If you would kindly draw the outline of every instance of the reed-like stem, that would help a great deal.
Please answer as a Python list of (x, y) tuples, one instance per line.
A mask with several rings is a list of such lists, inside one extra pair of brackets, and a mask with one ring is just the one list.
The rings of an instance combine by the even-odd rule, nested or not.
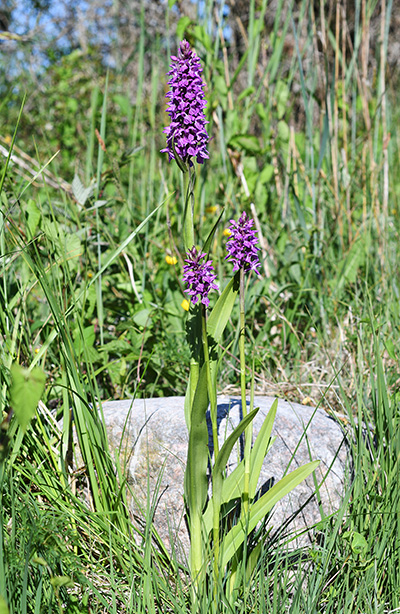
[[(212, 380), (210, 364), (208, 343), (206, 321), (206, 310), (204, 305), (202, 305), (202, 332), (204, 359), (206, 367), (208, 395), (210, 402), (210, 414), (212, 427), (212, 431), (214, 455), (214, 464), (216, 463), (219, 452), (218, 434), (217, 411), (217, 398), (215, 386)], [(219, 532), (220, 512), (219, 498), (213, 496), (213, 548), (214, 570), (214, 590), (217, 591), (217, 581), (219, 573), (220, 530)]]
[(210, 413), (212, 429), (214, 456), (214, 462), (216, 461), (219, 451), (217, 417), (217, 397), (215, 387), (212, 380), (210, 365), (208, 342), (206, 323), (206, 309), (204, 305), (202, 305), (202, 334), (204, 358), (207, 374), (207, 385), (210, 404)]
[[(240, 268), (239, 291), (240, 317), (239, 351), (240, 359), (240, 375), (241, 397), (242, 412), (243, 418), (247, 415), (246, 394), (246, 371), (245, 348), (245, 295), (244, 268)], [(248, 512), (249, 506), (249, 492), (250, 470), (250, 458), (251, 446), (252, 426), (250, 424), (245, 431), (244, 438), (245, 438), (244, 455), (244, 482), (242, 502), (242, 512), (244, 518)]]
[(191, 541), (190, 552), (190, 570), (193, 581), (193, 601), (195, 604), (197, 597), (197, 590), (201, 583), (201, 574), (203, 554), (202, 542), (201, 519), (201, 513), (197, 512), (191, 515), (190, 522), (190, 537)]
[(244, 282), (244, 269), (240, 268), (239, 289), (240, 318), (239, 348), (240, 360), (240, 375), (241, 397), (243, 417), (247, 416), (246, 399), (246, 389), (245, 356), (245, 305)]
[(192, 169), (189, 166), (189, 173), (184, 175), (187, 179), (185, 202), (184, 209), (184, 215), (183, 217), (184, 221), (183, 225), (184, 245), (186, 252), (195, 245), (194, 232), (194, 194), (193, 190), (195, 181), (195, 176)]
[[(194, 232), (194, 196), (193, 189), (195, 181), (195, 176), (192, 169), (189, 166), (189, 172), (184, 174), (186, 186), (185, 200), (183, 218), (183, 235), (185, 252), (187, 252), (195, 245)], [(200, 366), (199, 363), (199, 356), (196, 350), (192, 349), (190, 360), (189, 397), (189, 406), (192, 407), (195, 393), (199, 377)], [(193, 331), (194, 337), (200, 334), (200, 330)], [(197, 347), (197, 345), (193, 343), (192, 348)]]

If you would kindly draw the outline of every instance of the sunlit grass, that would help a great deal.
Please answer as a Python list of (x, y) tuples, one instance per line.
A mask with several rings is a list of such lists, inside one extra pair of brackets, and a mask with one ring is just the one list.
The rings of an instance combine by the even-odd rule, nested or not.
[[(3, 149), (0, 173), (0, 402), (4, 420), (0, 434), (0, 589), (11, 614), (50, 612), (190, 612), (189, 575), (160, 545), (151, 525), (152, 499), (141, 519), (131, 517), (123, 462), (111, 456), (101, 416), (93, 408), (108, 398), (185, 394), (188, 357), (184, 328), (186, 315), (181, 277), (183, 245), (180, 211), (185, 194), (177, 169), (162, 157), (167, 55), (157, 40), (149, 50), (144, 48), (145, 14), (136, 57), (139, 78), (133, 104), (122, 75), (104, 71), (99, 65), (96, 84), (86, 78), (79, 53), (62, 60), (48, 89), (48, 99), (30, 89), (29, 76), (23, 75), (1, 105)], [(373, 2), (356, 2), (351, 45), (339, 34), (350, 27), (341, 9), (330, 23), (304, 0), (294, 13), (278, 1), (274, 26), (268, 31), (257, 19), (268, 4), (252, 2), (242, 61), (238, 66), (222, 33), (208, 40), (204, 21), (188, 31), (205, 66), (211, 140), (209, 166), (202, 168), (195, 186), (197, 236), (206, 236), (225, 206), (211, 249), (220, 282), (225, 278), (224, 250), (228, 223), (243, 207), (255, 217), (260, 230), (263, 276), (247, 289), (248, 350), (255, 358), (257, 390), (299, 401), (320, 403), (344, 423), (354, 463), (341, 510), (310, 532), (310, 547), (296, 556), (287, 556), (287, 543), (266, 544), (255, 579), (239, 593), (234, 612), (375, 613), (400, 611), (399, 443), (399, 293), (398, 154), (396, 86), (387, 78), (386, 59), (390, 12), (381, 11), (379, 23), (383, 44), (377, 48), (373, 81), (360, 57), (372, 28)], [(13, 363), (41, 368), (47, 376), (46, 390), (30, 429), (24, 437), (9, 412), (10, 369)], [(239, 334), (236, 313), (222, 342), (227, 351), (219, 389), (237, 391), (239, 378), (236, 353)], [(198, 602), (201, 612), (228, 612), (221, 578), (219, 606), (214, 604), (212, 585)], [(23, 109), (21, 90), (24, 78), (29, 106)], [(215, 19), (209, 2), (202, 19)], [(77, 70), (81, 78), (77, 90), (71, 77)], [(68, 93), (57, 89), (57, 83), (69, 83)]]

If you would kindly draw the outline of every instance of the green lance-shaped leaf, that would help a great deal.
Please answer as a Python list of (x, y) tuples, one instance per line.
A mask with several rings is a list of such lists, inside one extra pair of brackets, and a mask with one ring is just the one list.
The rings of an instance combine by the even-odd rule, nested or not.
[[(243, 554), (238, 556), (234, 556), (229, 567), (229, 583), (227, 587), (227, 593), (231, 598), (235, 593), (235, 589), (244, 584), (248, 585), (251, 579), (255, 569), (260, 559), (262, 552), (263, 541), (261, 539), (251, 550), (246, 552), (246, 565), (245, 570), (243, 570), (242, 561)], [(245, 575), (243, 578), (243, 571)]]
[(199, 378), (200, 365), (202, 324), (201, 313), (201, 306), (198, 304), (191, 308), (186, 324), (187, 338), (191, 354), (190, 365), (190, 370), (184, 405), (185, 419), (188, 430), (190, 432), (191, 414), (193, 402), (196, 391)]
[(206, 239), (201, 251), (206, 253), (209, 254), (210, 249), (212, 241), (220, 221), (222, 216), (224, 212), (224, 208), (223, 207), (215, 223)]
[(0, 595), (0, 614), (9, 614), (9, 610), (7, 606), (7, 604), (4, 598)]
[(184, 412), (185, 420), (188, 431), (190, 431), (191, 419), (191, 410), (199, 376), (199, 363), (195, 359), (191, 359), (189, 369), (189, 373), (187, 386), (184, 401)]
[[(270, 409), (263, 423), (250, 454), (250, 479), (248, 492), (251, 502), (254, 497), (263, 462), (269, 448), (272, 444), (271, 439), (271, 433), (277, 410), (278, 401), (276, 399)], [(222, 504), (230, 502), (234, 507), (236, 503), (242, 496), (244, 488), (244, 474), (245, 466), (243, 460), (236, 469), (237, 476), (235, 480), (231, 477), (234, 472), (226, 479), (222, 483), (222, 474), (220, 484), (214, 482), (215, 486), (213, 490), (213, 500), (215, 489), (218, 497), (217, 501), (212, 501), (214, 509), (214, 525), (215, 523), (215, 508), (218, 504), (218, 512), (221, 508)], [(247, 559), (246, 570), (246, 578), (250, 578), (258, 559), (261, 546), (261, 541), (252, 551)], [(233, 567), (230, 570), (230, 586), (232, 590), (236, 582), (240, 582), (237, 565), (238, 561), (235, 558), (232, 562)], [(203, 520), (203, 527), (210, 526), (211, 516), (211, 506), (206, 509)], [(251, 419), (248, 423), (252, 420), (257, 409), (247, 415), (237, 428), (240, 428), (250, 415)], [(207, 529), (204, 529), (205, 540), (208, 535)], [(220, 460), (225, 462), (225, 467), (228, 457)], [(224, 488), (224, 486), (230, 484), (230, 488)]]
[(200, 582), (200, 576), (203, 565), (203, 547), (201, 523), (202, 513), (206, 502), (208, 486), (207, 473), (208, 457), (209, 453), (208, 446), (208, 431), (206, 419), (206, 412), (208, 405), (207, 374), (205, 363), (200, 372), (191, 410), (187, 462), (184, 481), (184, 493), (189, 515), (189, 528), (191, 545), (190, 550), (190, 568), (192, 577), (196, 582)]
[(189, 435), (187, 462), (184, 483), (185, 500), (189, 508), (189, 514), (196, 512), (202, 512), (206, 502), (208, 486), (207, 479), (207, 470), (209, 450), (208, 449), (208, 431), (206, 419), (206, 411), (208, 406), (207, 375), (205, 365), (202, 366), (191, 410), (191, 417)]
[(216, 496), (221, 502), (222, 496), (222, 488), (224, 479), (223, 477), (223, 473), (234, 445), (238, 440), (240, 436), (255, 417), (260, 408), (256, 408), (245, 417), (241, 421), (231, 434), (225, 441), (219, 452), (219, 454), (213, 468), (213, 497)]
[(246, 565), (246, 577), (245, 579), (246, 583), (249, 582), (258, 563), (260, 559), (263, 545), (262, 541), (259, 541), (257, 544), (249, 554), (247, 558)]
[[(275, 438), (271, 438), (272, 427), (274, 422), (277, 408), (277, 399), (271, 407), (264, 421), (256, 439), (250, 455), (250, 477), (249, 494), (251, 499), (254, 498), (263, 462), (268, 451), (271, 448)], [(241, 498), (244, 482), (244, 461), (242, 460), (236, 468), (223, 480), (221, 496), (221, 506), (231, 501)], [(203, 515), (203, 523), (205, 534), (208, 535), (212, 527), (212, 506), (210, 501)]]
[(275, 399), (264, 421), (258, 434), (252, 449), (250, 459), (250, 472), (249, 493), (250, 501), (254, 498), (256, 491), (257, 485), (270, 440), (273, 425), (275, 420), (279, 400)]
[(239, 288), (239, 272), (237, 272), (227, 285), (218, 299), (207, 321), (207, 332), (215, 343), (219, 343), (232, 311)]
[(229, 282), (218, 299), (207, 321), (207, 333), (209, 337), (210, 370), (212, 385), (216, 385), (217, 377), (217, 358), (218, 354), (217, 350), (226, 326), (229, 320), (239, 289), (239, 272), (237, 272)]
[(224, 569), (235, 553), (238, 548), (242, 545), (245, 538), (256, 526), (271, 510), (276, 503), (289, 493), (313, 472), (319, 464), (319, 461), (313, 461), (303, 466), (298, 468), (283, 478), (266, 493), (255, 503), (250, 507), (247, 526), (240, 524), (234, 526), (225, 537), (221, 545), (222, 555), (222, 569)]
[(44, 390), (46, 377), (44, 372), (39, 368), (35, 368), (31, 370), (26, 369), (15, 363), (11, 368), (12, 383), (10, 391), (10, 403), (21, 429), (25, 432), (31, 420), (34, 415), (39, 401)]
[(213, 530), (214, 550), (216, 575), (218, 572), (218, 557), (220, 538), (219, 529), (223, 482), (223, 473), (234, 445), (246, 428), (254, 418), (259, 410), (259, 407), (248, 414), (239, 424), (225, 441), (215, 461), (212, 473), (213, 491), (211, 502), (213, 513)]

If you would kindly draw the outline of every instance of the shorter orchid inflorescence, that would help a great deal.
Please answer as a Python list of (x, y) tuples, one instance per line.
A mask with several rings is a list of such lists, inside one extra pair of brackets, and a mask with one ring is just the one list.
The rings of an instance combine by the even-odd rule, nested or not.
[[(242, 268), (245, 273), (252, 270), (257, 274), (259, 274), (258, 268), (260, 265), (258, 254), (258, 239), (256, 235), (256, 231), (252, 229), (254, 221), (243, 212), (237, 223), (231, 219), (231, 225), (229, 229), (230, 238), (226, 247), (228, 255), (225, 257), (234, 263), (233, 271), (237, 271)], [(216, 278), (211, 260), (207, 261), (205, 253), (198, 252), (199, 251), (194, 247), (187, 252), (185, 262), (183, 280), (189, 287), (185, 290), (193, 299), (195, 305), (199, 300), (208, 307), (209, 303), (208, 293), (213, 289), (218, 290), (218, 286), (213, 282)]]
[(256, 234), (257, 231), (252, 229), (254, 223), (253, 219), (247, 217), (246, 212), (243, 212), (237, 223), (232, 219), (229, 230), (231, 234), (226, 246), (228, 255), (225, 257), (234, 263), (233, 271), (237, 271), (243, 267), (245, 273), (252, 270), (257, 274), (260, 274), (258, 268), (260, 265), (258, 254), (259, 246), (257, 245), (258, 241)]
[(205, 253), (198, 252), (194, 246), (187, 252), (185, 262), (183, 280), (189, 287), (185, 290), (193, 300), (194, 305), (200, 299), (202, 304), (208, 307), (209, 303), (208, 293), (213, 290), (218, 290), (218, 286), (213, 282), (216, 278), (211, 260), (207, 261)]

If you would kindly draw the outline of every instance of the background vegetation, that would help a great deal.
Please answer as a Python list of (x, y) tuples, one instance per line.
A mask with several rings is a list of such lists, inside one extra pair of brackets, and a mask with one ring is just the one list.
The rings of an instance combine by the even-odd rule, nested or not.
[[(238, 599), (238, 611), (347, 612), (398, 611), (400, 598), (396, 569), (399, 564), (399, 245), (398, 28), (398, 2), (369, 0), (313, 3), (307, 0), (183, 3), (123, 2), (5, 2), (1, 5), (0, 62), (0, 400), (2, 411), (0, 591), (11, 612), (78, 611), (187, 611), (189, 596), (183, 574), (150, 537), (151, 504), (135, 529), (127, 507), (123, 472), (114, 469), (102, 423), (89, 409), (100, 399), (184, 394), (188, 357), (184, 328), (182, 274), (181, 209), (184, 193), (179, 170), (162, 156), (167, 60), (185, 36), (196, 49), (204, 65), (210, 136), (210, 162), (199, 171), (196, 187), (198, 236), (204, 236), (225, 208), (211, 253), (221, 282), (224, 278), (224, 227), (244, 208), (255, 217), (262, 247), (263, 275), (247, 288), (248, 353), (254, 356), (257, 392), (284, 396), (293, 401), (319, 403), (346, 423), (355, 452), (354, 479), (340, 514), (319, 526), (303, 559), (284, 558), (285, 545), (268, 546), (257, 579)], [(41, 371), (47, 377), (39, 411), (24, 437), (11, 413), (12, 364), (30, 369), (24, 376), (33, 387)], [(225, 344), (233, 342), (220, 384), (221, 391), (237, 389), (236, 316), (226, 335)], [(78, 472), (72, 461), (71, 428), (74, 419), (84, 468)], [(180, 590), (169, 589), (171, 576)]]

